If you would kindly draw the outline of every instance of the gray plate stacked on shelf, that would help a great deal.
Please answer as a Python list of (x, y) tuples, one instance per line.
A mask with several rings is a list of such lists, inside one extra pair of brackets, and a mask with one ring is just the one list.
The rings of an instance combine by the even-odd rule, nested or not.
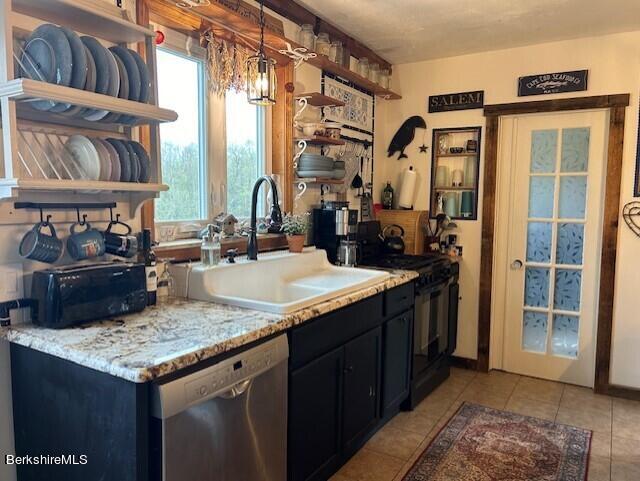
[[(22, 77), (97, 93), (143, 103), (148, 103), (151, 90), (151, 76), (146, 64), (137, 52), (120, 46), (106, 48), (95, 38), (88, 36), (79, 37), (76, 33), (67, 28), (51, 24), (43, 24), (36, 28), (26, 41), (19, 58), (20, 73)], [(29, 103), (35, 109), (91, 121), (134, 124), (137, 120), (131, 116), (112, 113), (108, 111), (80, 107), (48, 100), (38, 100)]]
[(333, 158), (317, 154), (304, 153), (298, 160), (298, 165), (297, 172), (299, 177), (325, 177), (332, 178), (334, 169), (334, 160)]

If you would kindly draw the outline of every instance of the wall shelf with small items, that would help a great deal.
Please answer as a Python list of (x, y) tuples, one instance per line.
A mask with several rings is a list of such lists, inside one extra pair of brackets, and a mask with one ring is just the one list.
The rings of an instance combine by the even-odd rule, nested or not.
[(333, 98), (317, 92), (310, 93), (295, 94), (295, 99), (300, 103), (302, 102), (314, 107), (341, 107), (345, 105), (345, 103)]
[(433, 129), (430, 213), (432, 218), (441, 213), (447, 214), (451, 219), (460, 220), (478, 220), (478, 210), (479, 174), (481, 141), (481, 127), (462, 127), (464, 128)]
[(297, 137), (293, 140), (297, 141), (295, 142), (304, 141), (309, 144), (314, 145), (345, 145), (345, 141), (324, 136), (320, 136), (314, 135), (315, 136), (303, 137)]
[[(95, 196), (110, 197), (129, 204), (132, 215), (143, 202), (156, 197), (169, 188), (161, 182), (159, 123), (176, 121), (176, 112), (158, 107), (154, 30), (130, 21), (125, 10), (115, 6), (89, 0), (0, 0), (0, 110), (2, 114), (2, 160), (0, 164), (0, 198), (27, 201), (53, 195), (60, 201), (84, 202)], [(145, 146), (135, 140), (135, 127), (149, 125), (149, 144)], [(39, 20), (34, 29), (21, 15)]]
[[(309, 106), (321, 109), (327, 107), (343, 107), (344, 103), (329, 96), (316, 92), (296, 94), (297, 111), (294, 117), (294, 128), (298, 131), (294, 141), (297, 145), (298, 150), (293, 159), (293, 168), (295, 172), (294, 184), (298, 184), (298, 192), (294, 200), (300, 199), (305, 193), (308, 185), (320, 186), (328, 189), (330, 185), (339, 185), (344, 183), (344, 177), (345, 173), (332, 158), (325, 156), (325, 148), (333, 146), (345, 146), (345, 141), (341, 139), (341, 125), (334, 122), (320, 122), (316, 121), (308, 122), (300, 121), (303, 113)], [(320, 154), (311, 154), (306, 151), (308, 147), (320, 147)]]
[(296, 184), (303, 182), (307, 184), (322, 185), (340, 185), (344, 183), (343, 179), (328, 178), (312, 177), (300, 178), (302, 177), (296, 177), (293, 182)]

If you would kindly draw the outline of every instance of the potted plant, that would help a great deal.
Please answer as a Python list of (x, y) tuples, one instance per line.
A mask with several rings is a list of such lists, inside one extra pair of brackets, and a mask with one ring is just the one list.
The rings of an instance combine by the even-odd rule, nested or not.
[(299, 253), (303, 250), (307, 232), (309, 227), (309, 213), (303, 214), (285, 214), (282, 223), (282, 231), (286, 234), (290, 252), (295, 253)]

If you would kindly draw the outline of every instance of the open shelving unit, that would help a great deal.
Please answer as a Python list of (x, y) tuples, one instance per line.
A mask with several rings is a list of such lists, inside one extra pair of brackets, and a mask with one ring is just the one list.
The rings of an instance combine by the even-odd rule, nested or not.
[(322, 107), (341, 107), (345, 106), (345, 103), (341, 101), (325, 95), (318, 92), (313, 92), (311, 93), (304, 93), (295, 95), (295, 99), (299, 101), (304, 98), (306, 102), (309, 106), (324, 108)]
[(325, 178), (317, 177), (311, 177), (305, 178), (295, 177), (294, 182), (296, 184), (303, 182), (307, 184), (324, 185), (339, 185), (344, 183), (344, 179)]
[(8, 0), (12, 5), (12, 10), (18, 13), (52, 23), (67, 26), (73, 30), (92, 35), (114, 43), (134, 43), (143, 42), (148, 37), (155, 37), (155, 31), (134, 23), (120, 15), (121, 11), (117, 7), (99, 1), (89, 0)]
[(337, 63), (333, 62), (327, 57), (323, 55), (318, 55), (306, 62), (320, 69), (345, 79), (369, 91), (378, 97), (388, 100), (398, 100), (402, 98), (401, 95), (389, 89), (387, 89), (375, 83), (344, 66)]
[[(160, 108), (157, 102), (157, 79), (155, 49), (155, 31), (128, 20), (125, 12), (114, 5), (88, 0), (0, 0), (0, 106), (2, 125), (3, 160), (0, 164), (0, 199), (11, 199), (23, 201), (53, 195), (60, 201), (84, 202), (97, 195), (112, 197), (120, 202), (128, 202), (132, 216), (143, 202), (156, 197), (169, 188), (161, 182), (159, 124), (177, 120), (177, 114), (171, 110)], [(20, 15), (67, 27), (79, 33), (93, 36), (107, 43), (127, 46), (134, 49), (141, 46), (150, 75), (151, 91), (148, 103), (138, 102), (21, 77), (15, 73), (14, 52), (16, 40), (24, 37), (27, 32), (19, 25)], [(23, 153), (19, 149), (23, 132), (35, 129), (55, 136), (79, 134), (101, 138), (113, 137), (132, 140), (135, 126), (149, 125), (150, 178), (148, 183), (99, 181), (65, 175), (64, 170), (53, 169), (54, 173), (26, 168)], [(35, 100), (45, 100), (98, 110), (107, 111), (124, 116), (111, 123), (95, 122), (32, 109), (28, 104)], [(65, 154), (64, 147), (60, 146), (60, 160)]]
[(0, 85), (0, 96), (17, 102), (43, 99), (101, 110), (107, 110), (111, 112), (136, 117), (135, 125), (171, 122), (177, 120), (177, 115), (174, 111), (161, 108), (155, 105), (132, 101), (77, 89), (24, 78), (19, 78)]
[[(478, 209), (479, 178), (481, 127), (445, 128), (433, 130), (430, 214), (432, 218), (443, 212), (455, 220), (477, 220)], [(462, 148), (464, 152), (452, 153), (450, 148)], [(475, 149), (468, 149), (468, 141), (475, 142)], [(458, 180), (453, 180), (457, 173)]]
[(316, 136), (306, 137), (297, 137), (293, 140), (297, 142), (304, 141), (309, 144), (314, 145), (344, 145), (346, 141), (323, 136)]

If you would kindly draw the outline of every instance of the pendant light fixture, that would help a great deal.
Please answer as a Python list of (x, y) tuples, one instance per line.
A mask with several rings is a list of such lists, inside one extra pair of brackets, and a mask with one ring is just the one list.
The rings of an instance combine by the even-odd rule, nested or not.
[(250, 104), (265, 106), (276, 103), (276, 83), (275, 60), (267, 57), (265, 53), (264, 44), (264, 31), (265, 25), (264, 4), (263, 0), (260, 0), (260, 43), (259, 50), (247, 60), (247, 97)]

